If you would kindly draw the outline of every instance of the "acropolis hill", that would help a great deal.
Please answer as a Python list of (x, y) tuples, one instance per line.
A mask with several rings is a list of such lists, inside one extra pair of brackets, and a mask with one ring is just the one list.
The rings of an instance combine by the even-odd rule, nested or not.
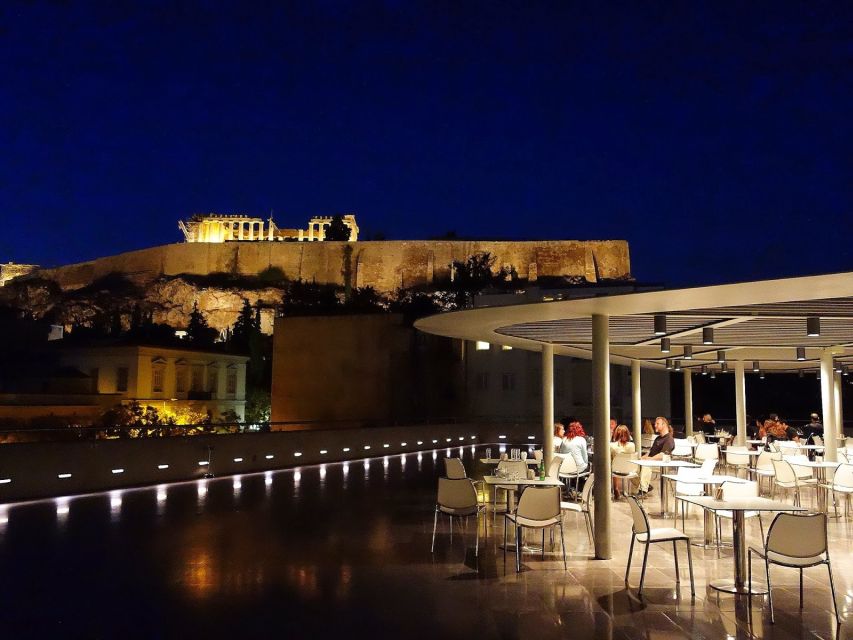
[(328, 241), (286, 242), (269, 241), (262, 230), (250, 238), (247, 231), (243, 240), (215, 242), (189, 242), (159, 246), (96, 259), (91, 261), (35, 271), (37, 275), (54, 280), (64, 289), (84, 286), (96, 279), (113, 272), (126, 274), (136, 280), (153, 280), (159, 276), (202, 275), (221, 272), (251, 276), (271, 267), (280, 268), (288, 279), (345, 285), (348, 276), (355, 287), (371, 286), (381, 292), (389, 293), (401, 287), (427, 285), (450, 276), (450, 264), (479, 252), (488, 252), (495, 257), (495, 269), (510, 265), (520, 278), (534, 281), (541, 276), (563, 276), (581, 278), (588, 282), (631, 278), (628, 242), (617, 240), (595, 241), (485, 241), (441, 240), (332, 242)]
[[(272, 222), (244, 216), (210, 214), (196, 217), (180, 225), (187, 242), (153, 247), (54, 268), (36, 269), (24, 277), (53, 281), (65, 292), (86, 287), (106, 275), (121, 274), (148, 290), (152, 287), (163, 289), (155, 298), (196, 295), (212, 326), (224, 327), (235, 318), (242, 301), (239, 292), (232, 292), (228, 301), (214, 291), (178, 292), (168, 286), (169, 280), (187, 276), (207, 276), (218, 273), (252, 277), (271, 268), (280, 269), (286, 279), (356, 287), (371, 286), (380, 293), (389, 294), (401, 288), (431, 285), (450, 280), (452, 261), (462, 261), (479, 252), (487, 252), (495, 257), (494, 270), (509, 267), (518, 279), (533, 283), (543, 277), (566, 277), (575, 282), (594, 283), (603, 280), (625, 280), (631, 277), (628, 242), (620, 240), (592, 241), (555, 240), (525, 241), (416, 240), (412, 241), (328, 241), (324, 236), (331, 218), (313, 218), (307, 230), (281, 229)], [(191, 311), (193, 300), (164, 300), (154, 305), (181, 310), (161, 313), (161, 321), (178, 322)], [(262, 294), (245, 295), (250, 301), (273, 306), (274, 293)], [(356, 238), (358, 231), (354, 216), (348, 215), (343, 219)]]

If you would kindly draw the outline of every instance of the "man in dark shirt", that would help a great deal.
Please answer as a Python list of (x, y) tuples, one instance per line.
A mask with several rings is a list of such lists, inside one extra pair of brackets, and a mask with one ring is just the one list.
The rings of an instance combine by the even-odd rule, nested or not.
[[(675, 447), (674, 438), (668, 419), (663, 417), (657, 417), (654, 424), (654, 428), (658, 435), (653, 442), (648, 454), (641, 457), (643, 459), (662, 460), (665, 454), (670, 456)], [(650, 467), (641, 467), (638, 481), (640, 493), (647, 493), (652, 489), (650, 484), (652, 472)]]

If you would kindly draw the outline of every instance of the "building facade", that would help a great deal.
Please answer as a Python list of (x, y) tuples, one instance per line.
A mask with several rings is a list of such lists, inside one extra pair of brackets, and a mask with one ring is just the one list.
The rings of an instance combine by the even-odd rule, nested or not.
[[(528, 420), (542, 416), (541, 353), (516, 349), (496, 344), (466, 341), (466, 384), (469, 415), (483, 418)], [(558, 355), (554, 359), (554, 408), (556, 420), (566, 416), (575, 416), (588, 426), (592, 417), (592, 378), (591, 361)], [(669, 378), (666, 372), (643, 371), (642, 403), (643, 415), (652, 418), (658, 415), (669, 416), (671, 411)], [(611, 365), (611, 416), (629, 425), (632, 417), (630, 367)]]
[(244, 356), (169, 347), (143, 346), (97, 346), (63, 348), (59, 357), (63, 366), (76, 368), (88, 376), (93, 394), (110, 394), (118, 404), (135, 401), (144, 406), (149, 405), (161, 412), (178, 418), (186, 414), (209, 413), (214, 421), (220, 420), (223, 415), (236, 415), (241, 421), (245, 416), (246, 392), (246, 365), (248, 358)]

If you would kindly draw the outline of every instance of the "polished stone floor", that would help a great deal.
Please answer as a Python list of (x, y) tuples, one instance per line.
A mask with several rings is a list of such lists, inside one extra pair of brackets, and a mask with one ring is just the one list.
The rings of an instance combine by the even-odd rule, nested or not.
[[(450, 540), (444, 522), (434, 556), (429, 553), (436, 480), (446, 451), (436, 452), (189, 483), (0, 507), (0, 638), (225, 638), (302, 637), (501, 638), (842, 638), (853, 637), (853, 525), (848, 520), (829, 524), (839, 605), (846, 620), (839, 629), (834, 623), (825, 568), (807, 569), (804, 609), (798, 608), (796, 571), (774, 569), (777, 624), (771, 627), (764, 599), (754, 599), (751, 617), (747, 604), (706, 588), (707, 580), (732, 575), (730, 551), (693, 550), (698, 594), (690, 599), (685, 562), (680, 590), (675, 586), (671, 552), (653, 547), (643, 600), (634, 595), (640, 571), (633, 572), (630, 590), (622, 582), (631, 528), (625, 503), (615, 503), (612, 561), (593, 561), (583, 524), (571, 514), (567, 516), (568, 571), (555, 556), (526, 556), (520, 575), (497, 547), (502, 519), (490, 520), (478, 562), (473, 553), (473, 529)], [(469, 447), (461, 453), (472, 475), (484, 473)], [(701, 522), (697, 512), (688, 522), (688, 532), (700, 536)], [(749, 537), (758, 540), (758, 524), (750, 524)]]

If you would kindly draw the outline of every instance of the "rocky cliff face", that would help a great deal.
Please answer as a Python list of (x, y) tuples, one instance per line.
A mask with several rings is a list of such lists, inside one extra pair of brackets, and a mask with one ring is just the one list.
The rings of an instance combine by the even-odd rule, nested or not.
[(248, 289), (226, 286), (209, 286), (189, 281), (181, 277), (159, 279), (142, 285), (127, 282), (95, 283), (91, 286), (64, 292), (53, 281), (41, 279), (16, 281), (0, 289), (0, 304), (6, 304), (27, 311), (37, 318), (49, 318), (53, 323), (69, 326), (77, 324), (88, 325), (107, 315), (120, 314), (122, 326), (128, 328), (135, 305), (151, 313), (155, 322), (177, 327), (186, 327), (195, 302), (206, 318), (210, 326), (220, 331), (233, 326), (246, 299), (253, 306), (261, 304), (261, 328), (264, 333), (272, 334), (274, 307), (282, 302), (283, 289), (276, 286)]

